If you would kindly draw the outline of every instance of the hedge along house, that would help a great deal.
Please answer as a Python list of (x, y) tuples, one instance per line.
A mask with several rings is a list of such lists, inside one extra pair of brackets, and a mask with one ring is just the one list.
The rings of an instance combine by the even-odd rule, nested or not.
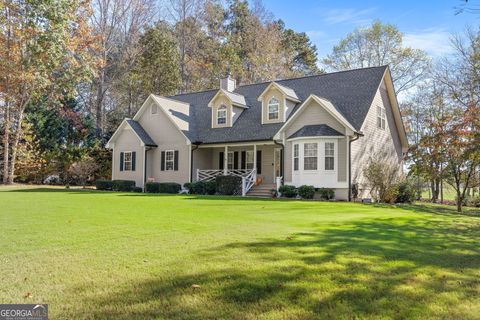
[(281, 184), (310, 185), (335, 189), (336, 199), (348, 200), (351, 183), (358, 183), (361, 197), (370, 197), (363, 172), (371, 157), (379, 155), (402, 171), (404, 153), (408, 147), (405, 131), (388, 66), (382, 66), (240, 86), (236, 86), (235, 81), (230, 78), (221, 79), (219, 89), (163, 97), (151, 94), (146, 100), (133, 119), (124, 119), (106, 146), (113, 149), (112, 179), (135, 179), (137, 186), (143, 186), (148, 181), (181, 183), (213, 179), (218, 175), (233, 175), (242, 176), (242, 195), (255, 195), (271, 188), (277, 188)]

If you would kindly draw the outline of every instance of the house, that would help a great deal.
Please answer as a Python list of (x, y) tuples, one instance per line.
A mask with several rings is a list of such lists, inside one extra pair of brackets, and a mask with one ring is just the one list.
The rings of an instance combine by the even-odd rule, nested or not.
[(351, 183), (357, 183), (363, 197), (369, 197), (363, 171), (371, 156), (381, 153), (385, 160), (390, 162), (402, 172), (403, 156), (407, 149), (407, 139), (388, 66), (382, 66), (239, 86), (229, 77), (220, 80), (220, 86), (216, 89), (164, 97), (151, 94), (133, 118), (124, 120), (108, 142), (107, 147), (113, 149), (112, 178), (134, 180), (138, 186), (143, 186), (147, 181), (183, 183), (193, 181), (214, 179), (216, 175), (237, 175), (242, 177), (243, 194), (254, 194), (282, 184), (304, 185), (333, 188), (337, 199), (348, 200)]

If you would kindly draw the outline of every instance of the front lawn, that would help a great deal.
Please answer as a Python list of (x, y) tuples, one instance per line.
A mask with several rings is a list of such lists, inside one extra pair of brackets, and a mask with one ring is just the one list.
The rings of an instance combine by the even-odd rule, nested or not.
[(435, 206), (379, 207), (361, 204), (263, 200), (219, 197), (167, 196), (33, 188), (2, 188), (0, 192), (0, 303), (49, 303), (50, 319), (150, 319), (442, 319), (480, 319), (480, 218), (478, 212), (468, 211), (469, 215), (454, 215), (454, 208)]

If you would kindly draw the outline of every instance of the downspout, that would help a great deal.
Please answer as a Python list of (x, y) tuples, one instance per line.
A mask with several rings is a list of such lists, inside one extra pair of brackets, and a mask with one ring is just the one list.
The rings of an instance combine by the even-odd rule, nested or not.
[(351, 200), (351, 196), (352, 190), (351, 191), (352, 186), (352, 182), (351, 173), (352, 175), (351, 166), (351, 143), (357, 140), (362, 136), (364, 136), (362, 133), (358, 132), (354, 132), (354, 138), (350, 140), (349, 141), (349, 156), (348, 154), (349, 162), (348, 160), (349, 166), (349, 173), (348, 192), (348, 199), (349, 203)]
[(145, 192), (146, 183), (147, 179), (147, 152), (150, 150), (149, 147), (145, 146), (144, 149), (144, 168), (143, 187), (143, 191)]
[(201, 143), (202, 142), (196, 142), (193, 144), (191, 145), (195, 146), (194, 150), (192, 147), (190, 155), (191, 156), (190, 163), (190, 182), (193, 182), (194, 173), (193, 170), (193, 165), (194, 151), (198, 149)]
[(280, 164), (281, 165), (280, 170), (282, 177), (282, 181), (281, 183), (283, 186), (284, 182), (284, 163), (285, 159), (284, 152), (285, 147), (283, 143), (278, 142), (275, 140), (273, 140), (274, 144), (279, 145), (281, 148), (281, 156), (282, 160)]

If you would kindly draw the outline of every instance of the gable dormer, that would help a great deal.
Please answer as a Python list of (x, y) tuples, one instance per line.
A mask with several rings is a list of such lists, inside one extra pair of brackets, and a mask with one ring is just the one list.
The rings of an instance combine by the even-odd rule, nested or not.
[(276, 123), (285, 122), (296, 103), (300, 102), (294, 90), (285, 86), (279, 84), (275, 82), (271, 82), (261, 94), (258, 99), (262, 104), (262, 124)]
[(248, 108), (245, 101), (245, 97), (233, 92), (235, 88), (235, 81), (229, 77), (220, 80), (220, 89), (211, 100), (208, 105), (211, 109), (212, 128), (217, 128), (232, 127), (236, 120), (244, 109)]

